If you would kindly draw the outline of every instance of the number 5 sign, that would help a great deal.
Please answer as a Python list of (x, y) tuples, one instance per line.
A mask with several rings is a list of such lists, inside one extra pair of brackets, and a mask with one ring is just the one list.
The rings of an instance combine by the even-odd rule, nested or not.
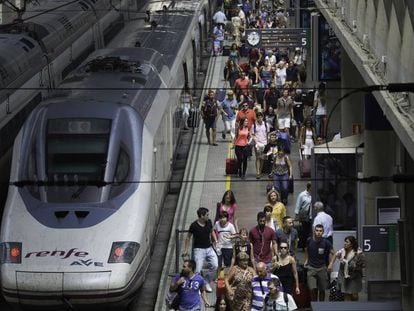
[(363, 233), (362, 231), (363, 239), (363, 252), (392, 252), (396, 251), (396, 226), (388, 226), (374, 225), (372, 226), (363, 226)]

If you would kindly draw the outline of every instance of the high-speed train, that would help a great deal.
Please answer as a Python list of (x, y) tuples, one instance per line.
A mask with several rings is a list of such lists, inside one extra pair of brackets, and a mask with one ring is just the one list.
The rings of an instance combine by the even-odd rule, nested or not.
[(109, 0), (82, 0), (78, 1), (62, 0), (48, 0), (28, 5), (27, 11), (23, 16), (23, 21), (4, 25), (0, 25), (0, 107), (0, 168), (3, 173), (0, 177), (0, 182), (7, 181), (9, 162), (10, 152), (14, 140), (22, 124), (32, 109), (40, 103), (42, 99), (48, 96), (48, 91), (56, 86), (91, 53), (96, 49), (103, 48), (105, 43), (122, 28), (129, 10), (136, 10), (136, 4), (131, 3), (131, 7), (127, 7), (128, 1), (117, 1), (115, 5)]
[(135, 30), (127, 47), (97, 50), (71, 75), (63, 81), (59, 95), (43, 102), (31, 113), (14, 142), (10, 184), (2, 222), (0, 239), (1, 287), (5, 299), (12, 304), (39, 306), (81, 306), (125, 302), (141, 285), (150, 262), (151, 250), (155, 242), (154, 236), (168, 185), (160, 181), (168, 180), (171, 174), (171, 165), (180, 130), (175, 119), (180, 108), (180, 96), (184, 86), (197, 87), (195, 75), (201, 62), (201, 42), (205, 39), (212, 10), (208, 0), (164, 1), (149, 2), (147, 9), (152, 12), (150, 26)]

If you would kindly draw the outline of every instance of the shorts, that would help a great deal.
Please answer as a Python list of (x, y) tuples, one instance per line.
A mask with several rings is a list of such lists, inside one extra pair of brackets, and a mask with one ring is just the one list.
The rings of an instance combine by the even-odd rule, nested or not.
[(316, 289), (316, 288), (320, 291), (326, 290), (328, 287), (328, 278), (327, 269), (326, 267), (316, 268), (309, 266), (308, 265), (307, 277), (308, 285), (309, 289)]
[(256, 144), (254, 150), (255, 148), (255, 154), (256, 158), (264, 159), (264, 151), (265, 145), (262, 145)]
[(205, 120), (204, 118), (205, 128), (207, 129), (211, 129), (209, 128), (215, 129), (216, 127), (216, 118), (206, 118)]
[(291, 120), (290, 118), (280, 118), (279, 117), (278, 122), (279, 129), (288, 128), (290, 128), (290, 124)]

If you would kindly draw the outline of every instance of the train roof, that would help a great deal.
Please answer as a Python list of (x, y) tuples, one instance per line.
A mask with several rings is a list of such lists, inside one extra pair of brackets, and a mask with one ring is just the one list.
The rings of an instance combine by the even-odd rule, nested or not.
[[(171, 68), (179, 49), (180, 48), (194, 18), (194, 14), (199, 8), (201, 1), (182, 1), (178, 2), (172, 1), (151, 1), (147, 8), (150, 12), (153, 25), (149, 25), (144, 29), (138, 30), (137, 32), (135, 41), (138, 46), (151, 48), (156, 50), (162, 55), (168, 67)], [(164, 5), (167, 9), (163, 9)]]
[[(166, 71), (162, 56), (157, 52), (151, 49), (139, 48), (120, 48), (118, 49), (104, 49), (96, 51), (75, 73), (62, 82), (61, 88), (69, 90), (72, 96), (77, 96), (79, 99), (88, 100), (92, 99), (97, 102), (105, 102), (109, 101), (122, 104), (123, 103), (131, 105), (139, 114), (143, 119), (147, 116), (156, 93), (162, 84), (162, 72)], [(140, 100), (132, 100), (138, 98)]]

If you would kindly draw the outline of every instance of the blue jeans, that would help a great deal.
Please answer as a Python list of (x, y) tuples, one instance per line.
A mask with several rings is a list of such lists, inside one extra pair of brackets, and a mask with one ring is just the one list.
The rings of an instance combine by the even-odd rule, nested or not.
[(324, 120), (326, 117), (326, 115), (315, 115), (315, 124), (316, 136), (319, 137), (325, 138), (324, 127), (325, 127)]
[(281, 196), (282, 197), (283, 197), (288, 194), (289, 178), (289, 177), (288, 173), (282, 175), (274, 174), (273, 175), (273, 182), (274, 188), (278, 191)]
[(212, 272), (216, 272), (216, 271), (218, 267), (218, 259), (216, 253), (211, 246), (208, 248), (194, 248), (193, 251), (193, 256), (196, 263), (196, 267), (195, 271), (196, 273), (200, 273), (203, 267), (205, 261), (207, 264), (209, 273), (205, 276), (206, 281), (210, 283), (210, 275)]

